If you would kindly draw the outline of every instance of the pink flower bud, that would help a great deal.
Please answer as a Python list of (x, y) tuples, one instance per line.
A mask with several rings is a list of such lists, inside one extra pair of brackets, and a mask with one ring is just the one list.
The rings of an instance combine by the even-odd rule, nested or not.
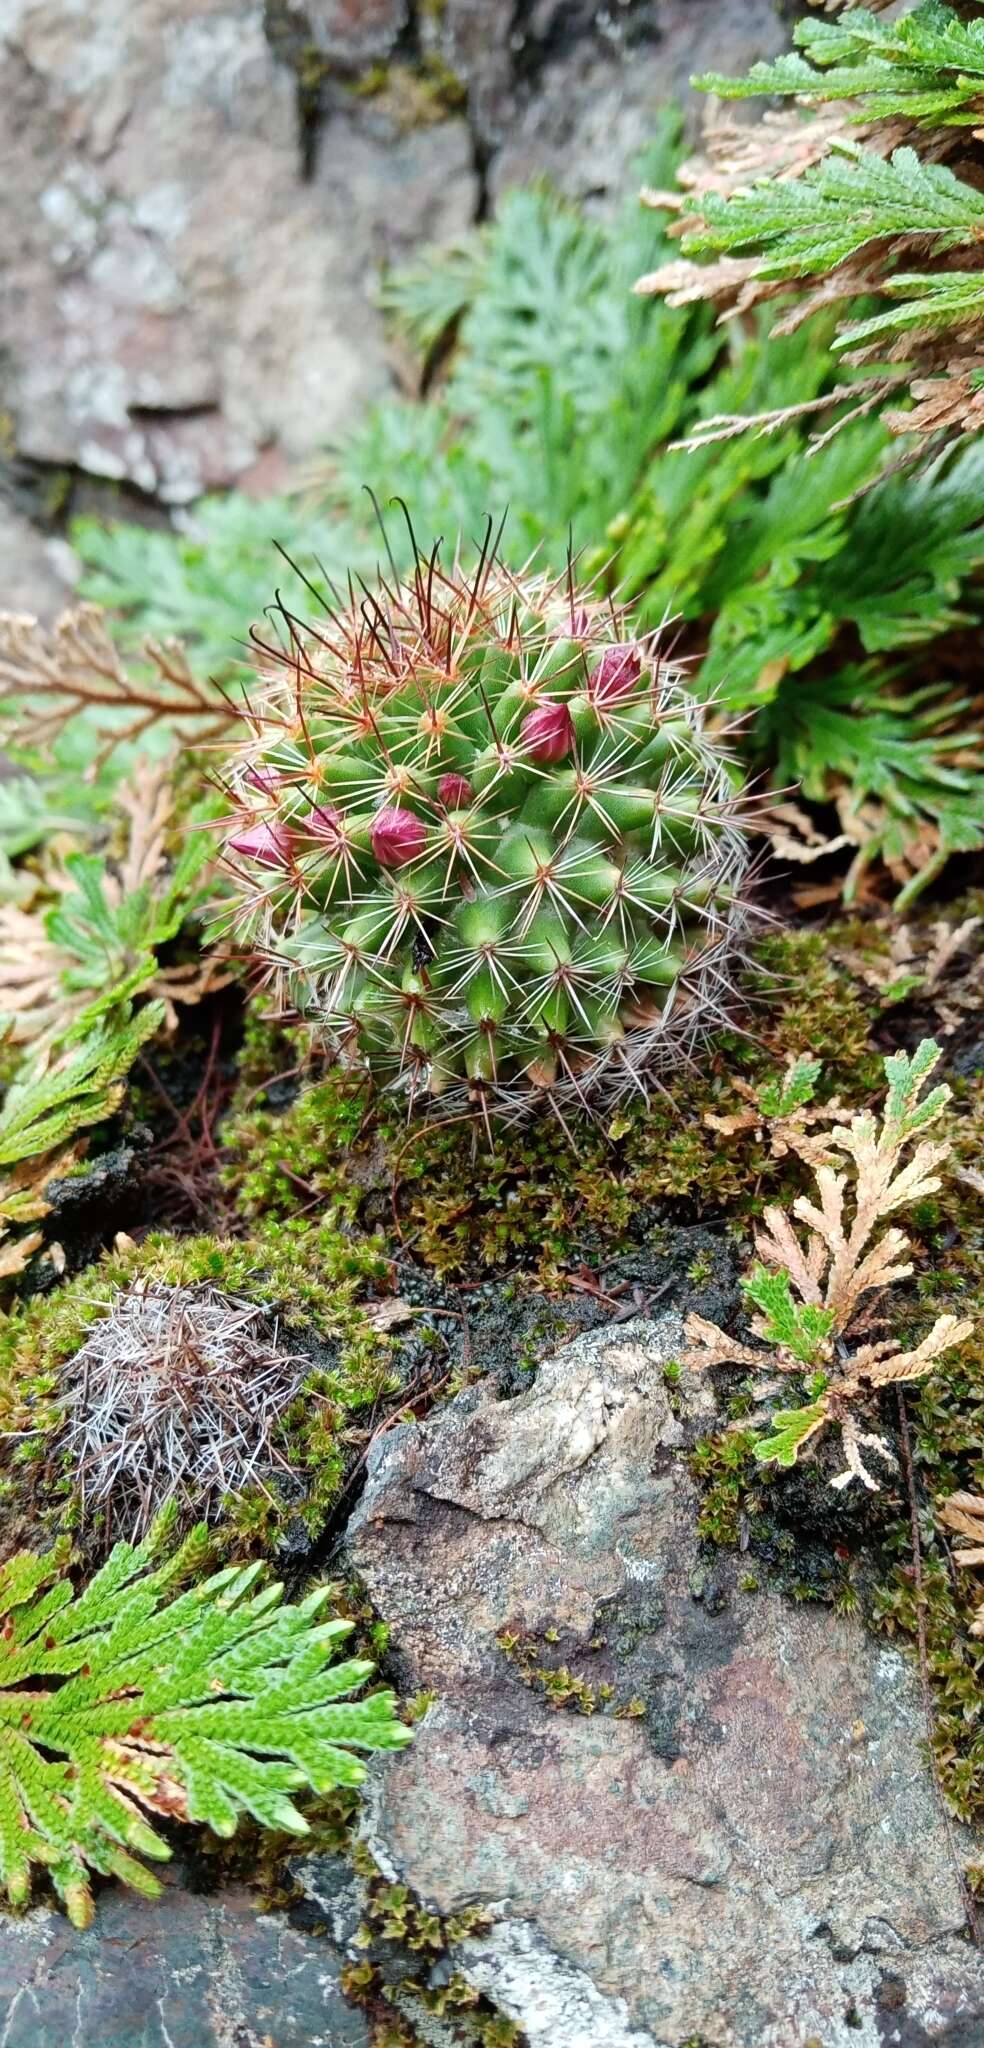
[(392, 806), (379, 810), (372, 823), (370, 837), (373, 854), (378, 862), (385, 867), (399, 867), (416, 857), (422, 850), (427, 840), (427, 828), (423, 820), (403, 808)]
[(566, 703), (551, 700), (542, 702), (523, 719), (520, 736), (523, 746), (533, 759), (545, 763), (553, 763), (564, 757), (569, 751), (574, 739), (574, 726)]
[(263, 764), (247, 769), (244, 779), (248, 785), (264, 794), (275, 794), (281, 786), (284, 778), (271, 768)]
[(440, 779), (437, 792), (439, 799), (448, 811), (466, 808), (472, 803), (474, 796), (473, 788), (467, 778), (455, 773), (447, 773)]
[(334, 846), (339, 845), (342, 835), (342, 815), (333, 805), (314, 806), (303, 821), (303, 829), (306, 835)]
[(291, 834), (284, 825), (277, 821), (257, 821), (244, 830), (231, 836), (226, 843), (226, 851), (239, 854), (264, 866), (286, 868), (291, 865), (293, 843)]
[(630, 693), (638, 682), (641, 672), (641, 660), (637, 646), (631, 642), (608, 646), (588, 679), (587, 688), (589, 698), (596, 704), (605, 705), (613, 703)]

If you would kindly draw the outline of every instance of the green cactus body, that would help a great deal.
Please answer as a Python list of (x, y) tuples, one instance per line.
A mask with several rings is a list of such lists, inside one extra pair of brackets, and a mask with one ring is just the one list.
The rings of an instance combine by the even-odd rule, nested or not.
[(733, 771), (652, 635), (633, 640), (623, 611), (540, 575), (513, 576), (486, 553), (475, 573), (440, 566), (435, 550), (404, 582), (348, 606), (302, 635), (292, 620), (280, 653), (266, 649), (248, 737), (227, 764), (237, 812), (227, 824), (226, 864), (237, 886), (237, 930), (285, 975), (292, 997), (337, 1048), (419, 1099), (470, 1097), (522, 1108), (542, 1094), (619, 1097), (698, 1042), (725, 1016), (729, 975), (746, 918), (740, 891), (749, 861)]

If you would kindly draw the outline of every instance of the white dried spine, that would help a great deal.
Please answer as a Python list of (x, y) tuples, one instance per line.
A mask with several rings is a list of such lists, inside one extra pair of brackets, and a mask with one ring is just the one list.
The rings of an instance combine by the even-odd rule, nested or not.
[(67, 1409), (61, 1447), (68, 1453), (86, 1514), (101, 1511), (107, 1537), (140, 1537), (170, 1500), (197, 1517), (287, 1466), (281, 1442), (282, 1417), (311, 1369), (310, 1360), (279, 1347), (277, 1326), (267, 1310), (204, 1285), (185, 1288), (149, 1282), (118, 1295), (62, 1370), (60, 1390)]

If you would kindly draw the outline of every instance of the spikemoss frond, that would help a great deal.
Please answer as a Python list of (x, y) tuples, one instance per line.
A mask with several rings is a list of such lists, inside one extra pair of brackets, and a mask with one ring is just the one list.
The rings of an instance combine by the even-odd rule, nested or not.
[(362, 1659), (332, 1662), (351, 1624), (322, 1618), (327, 1592), (318, 1588), (297, 1605), (284, 1605), (279, 1584), (263, 1585), (260, 1566), (226, 1569), (180, 1592), (178, 1585), (206, 1554), (206, 1531), (198, 1527), (175, 1553), (172, 1516), (163, 1516), (140, 1546), (118, 1545), (95, 1577), (77, 1594), (66, 1574), (64, 1551), (20, 1552), (0, 1568), (0, 1879), (13, 1903), (27, 1900), (33, 1868), (44, 1867), (77, 1926), (90, 1924), (94, 1910), (89, 1873), (112, 1874), (151, 1896), (160, 1888), (141, 1858), (167, 1859), (171, 1852), (149, 1816), (201, 1823), (228, 1837), (246, 1812), (266, 1826), (302, 1835), (308, 1828), (293, 1795), (360, 1783), (366, 1771), (357, 1752), (396, 1748), (411, 1739), (387, 1690), (354, 1701), (374, 1668)]

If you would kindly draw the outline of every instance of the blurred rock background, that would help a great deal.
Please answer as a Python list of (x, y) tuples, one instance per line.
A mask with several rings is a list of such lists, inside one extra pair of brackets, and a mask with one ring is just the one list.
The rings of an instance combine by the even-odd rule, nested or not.
[(780, 0), (358, 0), (0, 0), (0, 152), (5, 200), (0, 226), (0, 606), (50, 613), (72, 576), (71, 552), (59, 536), (69, 511), (103, 509), (155, 520), (211, 489), (276, 490), (398, 376), (374, 299), (381, 273), (423, 243), (448, 240), (488, 213), (505, 186), (543, 176), (602, 210), (620, 197), (659, 106), (678, 99), (695, 127), (705, 105), (689, 100), (688, 75), (707, 66), (739, 70), (783, 44)]

